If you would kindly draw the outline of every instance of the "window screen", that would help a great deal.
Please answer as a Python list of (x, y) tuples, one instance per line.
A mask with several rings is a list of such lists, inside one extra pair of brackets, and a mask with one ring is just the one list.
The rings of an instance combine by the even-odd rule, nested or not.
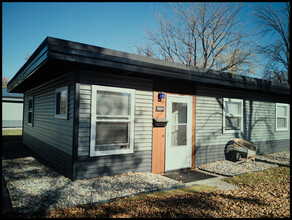
[(96, 100), (96, 115), (105, 116), (128, 116), (130, 113), (130, 94), (126, 93), (122, 93), (103, 91), (97, 91)]

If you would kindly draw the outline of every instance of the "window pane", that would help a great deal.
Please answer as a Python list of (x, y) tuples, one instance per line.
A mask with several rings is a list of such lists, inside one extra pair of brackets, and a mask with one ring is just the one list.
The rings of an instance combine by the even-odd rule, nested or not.
[(187, 123), (187, 103), (172, 103), (172, 123), (174, 124), (183, 123)]
[(229, 129), (227, 130), (234, 129), (240, 129), (241, 119), (240, 117), (230, 117), (226, 116), (225, 119), (225, 129)]
[(286, 128), (287, 127), (286, 122), (287, 124), (287, 120), (284, 118), (277, 118), (277, 128)]
[(96, 102), (96, 115), (130, 115), (130, 94), (128, 93), (122, 93), (103, 91), (97, 91)]
[(61, 107), (60, 112), (61, 115), (66, 115), (67, 103), (67, 90), (63, 90), (61, 93), (61, 98), (59, 99), (61, 99), (59, 103), (60, 107)]
[(171, 141), (172, 141), (171, 145), (173, 146), (177, 146), (186, 145), (187, 143), (187, 129), (187, 125), (173, 125), (172, 128)]
[(129, 149), (129, 144), (119, 144), (115, 145), (96, 145), (95, 147), (95, 151), (103, 151), (116, 150)]
[(119, 144), (119, 147), (124, 144), (128, 144), (128, 137), (129, 123), (125, 122), (96, 122), (96, 145), (109, 144)]
[(60, 114), (60, 107), (61, 93), (59, 92), (57, 93), (56, 94), (56, 114)]
[(32, 109), (32, 100), (29, 100), (28, 106), (28, 110), (31, 111)]
[(32, 123), (32, 112), (28, 112), (28, 123)]
[(230, 114), (235, 115), (241, 114), (240, 107), (241, 109), (241, 103), (233, 102), (225, 102), (225, 109), (226, 113)]
[(287, 116), (287, 108), (288, 107), (279, 105), (278, 107), (277, 105), (277, 116)]

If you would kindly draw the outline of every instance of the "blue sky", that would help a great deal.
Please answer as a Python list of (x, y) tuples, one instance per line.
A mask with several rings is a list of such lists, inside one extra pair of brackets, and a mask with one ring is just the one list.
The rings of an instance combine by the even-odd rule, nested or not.
[[(60, 3), (56, 2), (46, 3), (16, 3), (4, 2), (2, 5), (2, 77), (7, 76), (10, 80), (26, 61), (27, 55), (32, 54), (45, 38), (49, 36), (93, 45), (121, 51), (130, 52), (130, 44), (136, 42), (141, 43), (145, 34), (144, 27), (153, 28), (155, 20), (153, 16), (154, 11), (159, 7), (169, 7), (168, 3), (156, 3), (152, 2), (134, 3), (80, 3), (76, 2), (72, 3)], [(250, 11), (246, 6), (242, 12), (242, 18), (246, 19), (250, 19)], [(283, 3), (273, 3), (277, 8), (286, 6)]]

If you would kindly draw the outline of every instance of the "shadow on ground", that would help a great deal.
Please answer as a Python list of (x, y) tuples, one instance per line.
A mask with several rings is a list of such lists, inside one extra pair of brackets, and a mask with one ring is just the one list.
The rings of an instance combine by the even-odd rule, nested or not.
[[(22, 136), (2, 136), (2, 160), (13, 159), (21, 158), (30, 157), (38, 158), (38, 155), (31, 150), (25, 145), (22, 142)], [(23, 214), (17, 213), (13, 211), (10, 197), (9, 192), (7, 189), (6, 183), (2, 173), (2, 197), (1, 195), (2, 203), (2, 212), (1, 217), (8, 218), (28, 218), (33, 216), (36, 214)], [(43, 160), (42, 163), (46, 163)]]
[(22, 140), (22, 136), (2, 136), (2, 160), (9, 159), (13, 159), (29, 157), (33, 157), (43, 164), (48, 165), (48, 163), (42, 159), (34, 152), (25, 145), (23, 144)]
[(182, 181), (183, 183), (187, 183), (196, 181), (208, 179), (217, 177), (217, 176), (206, 174), (200, 171), (195, 170), (191, 169), (189, 169), (185, 170), (176, 172), (168, 172), (164, 174), (163, 175), (167, 177), (178, 181)]

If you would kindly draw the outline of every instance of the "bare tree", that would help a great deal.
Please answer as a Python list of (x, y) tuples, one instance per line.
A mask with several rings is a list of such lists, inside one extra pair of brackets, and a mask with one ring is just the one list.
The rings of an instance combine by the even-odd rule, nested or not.
[(131, 51), (138, 54), (139, 55), (150, 57), (155, 57), (155, 53), (153, 48), (149, 42), (148, 42), (144, 45), (138, 45), (136, 42), (132, 47), (134, 47), (136, 51), (133, 51), (132, 48), (130, 48)]
[(254, 8), (254, 15), (256, 19), (257, 25), (258, 30), (261, 37), (268, 36), (273, 37), (273, 40), (269, 40), (269, 43), (262, 45), (258, 45), (258, 53), (263, 55), (267, 60), (264, 71), (264, 78), (282, 83), (290, 83), (289, 70), (290, 66), (289, 57), (290, 46), (289, 35), (290, 9), (290, 3), (286, 2), (286, 6), (285, 9), (281, 11), (273, 9), (271, 5), (267, 7)]
[(2, 82), (2, 88), (7, 88), (7, 86), (9, 79), (8, 77), (3, 77)]
[[(253, 56), (252, 47), (246, 40), (247, 36), (240, 32), (239, 24), (237, 20), (237, 16), (243, 5), (228, 3), (196, 3), (172, 3), (170, 11), (160, 11), (156, 12), (155, 16), (157, 23), (157, 29), (153, 31), (147, 29), (147, 38), (152, 44), (151, 48), (152, 56), (173, 62), (176, 62), (192, 66), (215, 69), (223, 71), (228, 71), (241, 74), (250, 73), (253, 64), (249, 59)], [(144, 46), (136, 46), (137, 53), (144, 55), (146, 52)]]

